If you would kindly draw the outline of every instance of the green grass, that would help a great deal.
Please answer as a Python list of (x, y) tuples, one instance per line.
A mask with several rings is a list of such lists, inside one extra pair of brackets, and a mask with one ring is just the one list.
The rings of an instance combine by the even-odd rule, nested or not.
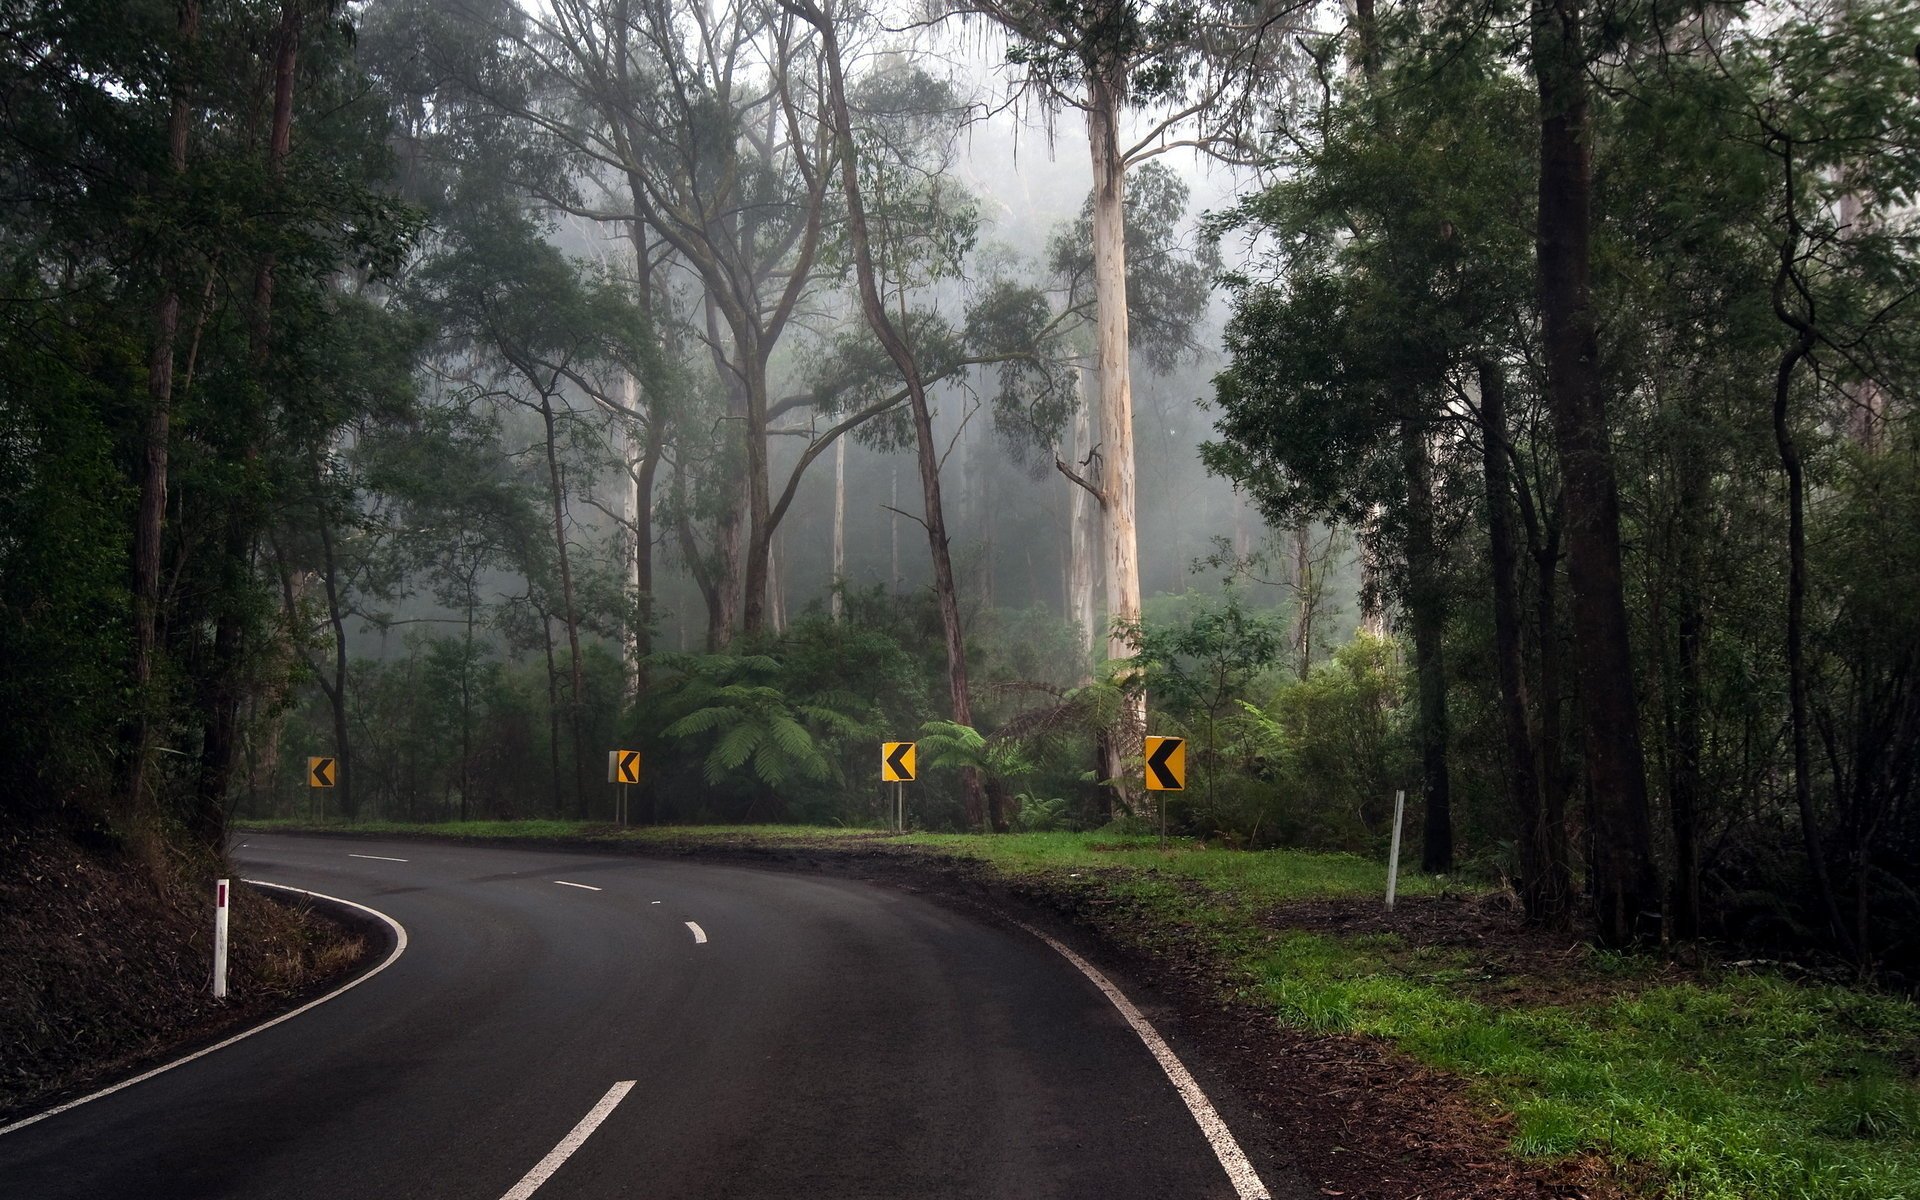
[[(1658, 1194), (1685, 1200), (1920, 1200), (1920, 1006), (1898, 998), (1735, 971), (1674, 983), (1652, 959), (1595, 953), (1579, 969), (1587, 985), (1555, 1002), (1499, 1003), (1476, 989), (1480, 974), (1464, 953), (1406, 944), (1392, 934), (1339, 938), (1273, 927), (1267, 919), (1277, 905), (1308, 898), (1377, 896), (1385, 885), (1382, 865), (1359, 857), (1286, 851), (1240, 852), (1110, 833), (1059, 833), (974, 836), (772, 826), (625, 829), (555, 820), (420, 826), (389, 823), (354, 826), (355, 830), (483, 837), (578, 838), (595, 842), (799, 842), (830, 846), (853, 838), (983, 862), (1005, 876), (1038, 878), (1130, 902), (1142, 944), (1200, 938), (1240, 977), (1244, 996), (1266, 1003), (1281, 1021), (1308, 1030), (1378, 1036), (1434, 1067), (1465, 1077), (1514, 1114), (1512, 1148), (1522, 1155), (1603, 1154)], [(1402, 879), (1402, 895), (1434, 894), (1441, 885), (1418, 875)], [(247, 823), (253, 829), (296, 828), (297, 823)]]

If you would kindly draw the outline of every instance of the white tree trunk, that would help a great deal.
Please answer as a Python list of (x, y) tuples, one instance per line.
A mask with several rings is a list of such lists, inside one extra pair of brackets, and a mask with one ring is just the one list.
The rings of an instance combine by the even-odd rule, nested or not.
[(846, 461), (846, 437), (835, 440), (835, 460), (832, 550), (832, 570), (831, 617), (836, 622), (842, 621), (844, 613), (845, 559)]
[[(1097, 501), (1083, 486), (1070, 486), (1070, 534), (1068, 576), (1068, 618), (1079, 626), (1083, 648), (1084, 670), (1080, 684), (1090, 683), (1098, 624), (1098, 607), (1095, 597), (1098, 580), (1097, 546), (1102, 533)], [(1086, 370), (1078, 367), (1074, 378), (1079, 401), (1072, 423), (1072, 451), (1074, 468), (1086, 475), (1094, 470), (1088, 462), (1093, 444), (1091, 405), (1086, 393)], [(1097, 472), (1088, 480), (1098, 486)]]
[[(638, 696), (639, 664), (642, 651), (640, 643), (640, 625), (636, 622), (624, 631), (623, 639), (627, 666), (623, 673), (623, 687), (629, 701)], [(626, 467), (629, 480), (637, 473), (644, 449), (635, 435), (631, 420), (617, 421), (617, 452)], [(624, 529), (630, 534), (637, 528), (640, 500), (637, 488), (629, 483), (621, 488), (621, 510)], [(638, 411), (640, 403), (639, 381), (630, 373), (623, 373), (621, 384), (622, 402), (629, 411)], [(636, 543), (630, 566), (637, 599), (644, 589), (639, 574), (639, 555), (641, 548)]]
[(892, 467), (890, 486), (890, 513), (889, 517), (891, 560), (891, 590), (894, 595), (900, 594), (902, 583), (899, 549), (898, 526), (899, 517), (898, 512), (898, 467), (897, 463)]
[[(1118, 661), (1131, 659), (1133, 649), (1124, 632), (1140, 621), (1141, 596), (1136, 529), (1136, 483), (1134, 458), (1124, 224), (1125, 166), (1117, 147), (1119, 88), (1095, 81), (1088, 113), (1093, 179), (1092, 223), (1098, 363), (1101, 400), (1100, 419), (1103, 450), (1101, 485), (1105, 534), (1108, 658)], [(1146, 726), (1145, 690), (1133, 690), (1125, 716), (1110, 740), (1110, 778), (1121, 779), (1117, 766), (1136, 753)], [(1128, 810), (1139, 810), (1138, 789), (1124, 785), (1117, 793)]]
[(785, 572), (782, 553), (783, 537), (777, 530), (768, 546), (768, 614), (770, 629), (776, 634), (785, 633), (787, 626), (787, 614), (785, 592)]

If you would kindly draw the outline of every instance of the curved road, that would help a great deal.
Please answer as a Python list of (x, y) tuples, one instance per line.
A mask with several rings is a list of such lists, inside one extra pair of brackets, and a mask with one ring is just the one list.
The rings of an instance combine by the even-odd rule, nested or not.
[(11, 1200), (225, 1197), (539, 1200), (931, 1197), (1232, 1198), (1239, 1194), (1180, 1094), (1119, 1011), (1064, 958), (1035, 937), (972, 920), (921, 898), (870, 885), (745, 868), (544, 851), (248, 834), (236, 855), (242, 874), (364, 903), (401, 922), (411, 943), (392, 967), (316, 1009), (150, 1080), (0, 1137), (0, 1194)]

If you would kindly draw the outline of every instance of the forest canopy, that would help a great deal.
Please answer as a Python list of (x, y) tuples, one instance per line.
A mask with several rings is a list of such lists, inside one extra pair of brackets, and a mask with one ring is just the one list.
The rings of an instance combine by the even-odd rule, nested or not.
[[(368, 0), (357, 4), (30, 0), (0, 10), (0, 252), (0, 796), (4, 820), (220, 847), (233, 815), (429, 820), (519, 816), (881, 824), (892, 810), (874, 769), (880, 741), (923, 743), (911, 818), (923, 827), (995, 830), (1142, 826), (1161, 802), (1175, 831), (1227, 845), (1384, 852), (1401, 790), (1422, 869), (1507, 882), (1531, 919), (1625, 945), (1701, 937), (1834, 954), (1862, 976), (1920, 971), (1920, 441), (1912, 393), (1920, 372), (1920, 5), (1911, 0), (1662, 6), (1456, 0), (1318, 7), (1268, 0), (957, 0), (912, 14), (846, 0)], [(1185, 792), (1143, 791), (1142, 736), (1187, 738)], [(646, 772), (627, 809), (605, 772), (610, 749), (642, 750)], [(336, 787), (308, 788), (308, 757), (337, 760)]]

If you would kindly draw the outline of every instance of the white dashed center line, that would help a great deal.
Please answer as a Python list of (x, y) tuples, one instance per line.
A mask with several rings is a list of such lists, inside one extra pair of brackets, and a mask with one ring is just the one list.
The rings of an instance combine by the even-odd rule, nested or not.
[(554, 880), (553, 882), (558, 885), (576, 888), (584, 890), (600, 891), (604, 889), (595, 886), (576, 883), (563, 880)]
[(701, 926), (693, 921), (686, 921), (685, 924), (692, 934), (696, 944), (704, 944), (708, 942), (708, 938)]
[(511, 1189), (502, 1196), (501, 1200), (527, 1200), (584, 1143), (635, 1085), (635, 1081), (622, 1081), (613, 1085), (597, 1104), (576, 1125), (564, 1138)]
[(350, 853), (346, 856), (361, 859), (394, 862), (409, 862), (410, 860), (403, 858)]

